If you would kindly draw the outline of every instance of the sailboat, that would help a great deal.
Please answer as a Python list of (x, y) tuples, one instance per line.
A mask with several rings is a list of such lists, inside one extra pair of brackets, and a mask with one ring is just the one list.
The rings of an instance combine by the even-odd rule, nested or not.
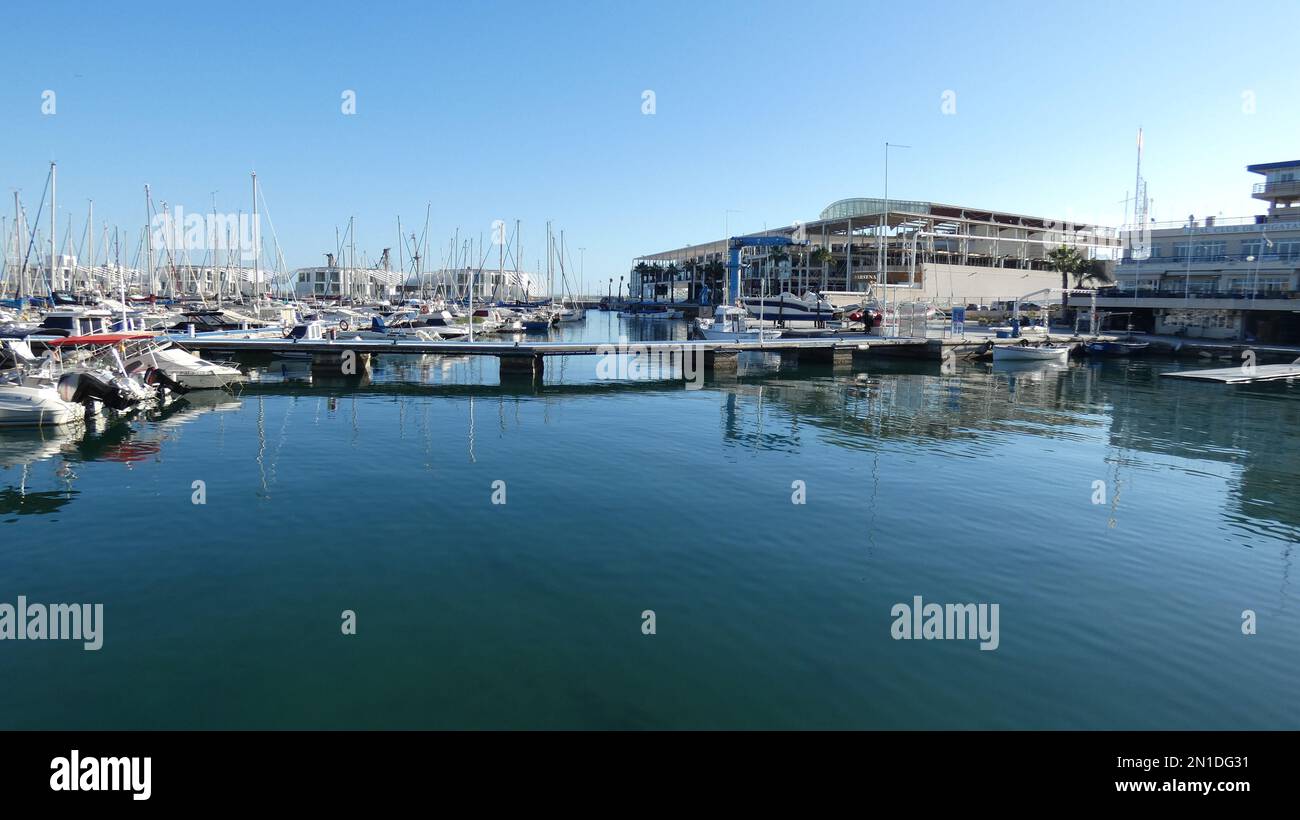
[(557, 321), (561, 323), (570, 323), (585, 321), (585, 308), (579, 307), (568, 285), (565, 265), (566, 249), (563, 229), (561, 235), (558, 257), (563, 295), (561, 302), (555, 313)]

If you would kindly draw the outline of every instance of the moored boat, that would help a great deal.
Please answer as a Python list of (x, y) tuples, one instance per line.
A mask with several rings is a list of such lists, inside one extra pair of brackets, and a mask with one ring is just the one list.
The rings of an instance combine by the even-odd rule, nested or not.
[(712, 319), (697, 319), (693, 325), (694, 335), (706, 340), (727, 341), (764, 341), (779, 338), (784, 331), (776, 328), (762, 328), (757, 321), (752, 327), (747, 318), (747, 311), (742, 308), (727, 306), (717, 306)]
[(1139, 355), (1148, 349), (1150, 343), (1144, 342), (1118, 341), (1092, 341), (1085, 345), (1086, 350), (1090, 355), (1101, 356), (1124, 356)]
[(1018, 345), (994, 345), (993, 350), (993, 358), (994, 362), (1003, 361), (1047, 361), (1064, 362), (1068, 359), (1072, 346), (1051, 344), (1039, 345), (1031, 345), (1025, 342)]
[(839, 318), (843, 309), (837, 308), (828, 301), (810, 292), (801, 297), (789, 292), (783, 292), (779, 295), (747, 297), (742, 302), (750, 316), (763, 320), (798, 321), (826, 321)]

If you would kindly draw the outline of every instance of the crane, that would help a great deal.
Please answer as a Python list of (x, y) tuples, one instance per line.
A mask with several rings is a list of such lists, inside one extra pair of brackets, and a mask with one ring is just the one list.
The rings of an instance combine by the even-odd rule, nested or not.
[(740, 253), (743, 248), (752, 247), (772, 247), (807, 246), (811, 243), (806, 239), (801, 240), (779, 235), (765, 235), (761, 236), (752, 236), (730, 237), (728, 241), (729, 256), (728, 267), (728, 292), (725, 296), (726, 303), (740, 296)]

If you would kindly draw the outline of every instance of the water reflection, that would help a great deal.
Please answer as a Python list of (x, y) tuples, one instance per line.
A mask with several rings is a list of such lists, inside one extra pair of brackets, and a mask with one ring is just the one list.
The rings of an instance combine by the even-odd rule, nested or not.
[(54, 428), (5, 429), (0, 434), (0, 515), (46, 515), (60, 510), (81, 493), (74, 486), (78, 479), (77, 464), (96, 462), (120, 463), (130, 468), (161, 458), (164, 442), (174, 438), (179, 427), (211, 412), (238, 410), (242, 404), (238, 398), (220, 391), (205, 391), (188, 394), (165, 407), (126, 418), (93, 417), (81, 423)]
[[(1227, 480), (1226, 519), (1251, 532), (1292, 540), (1300, 529), (1300, 488), (1295, 479), (1300, 457), (1300, 386), (1278, 383), (1232, 387), (1160, 379), (1159, 372), (1179, 365), (1153, 358), (1076, 363), (963, 363), (949, 374), (936, 362), (866, 358), (847, 374), (813, 366), (783, 367), (779, 357), (755, 354), (736, 376), (706, 379), (703, 392), (687, 391), (681, 381), (636, 382), (596, 380), (591, 357), (558, 357), (548, 362), (545, 382), (492, 384), (493, 360), (462, 356), (376, 356), (368, 373), (355, 377), (321, 374), (303, 360), (276, 360), (257, 365), (257, 378), (232, 395), (216, 391), (192, 393), (162, 412), (126, 422), (69, 431), (0, 432), (0, 458), (6, 511), (17, 511), (30, 488), (26, 470), (41, 462), (114, 461), (136, 466), (161, 457), (163, 444), (178, 427), (214, 410), (257, 413), (258, 483), (264, 496), (275, 482), (275, 466), (288, 441), (299, 435), (292, 413), (301, 398), (312, 401), (316, 416), (346, 412), (351, 447), (363, 448), (366, 431), (359, 411), (369, 400), (395, 404), (399, 439), (413, 438), (429, 465), (438, 451), (461, 450), (472, 464), (486, 409), (499, 438), (519, 427), (523, 407), (537, 409), (543, 426), (565, 408), (590, 397), (646, 397), (669, 403), (714, 396), (718, 402), (718, 432), (725, 447), (801, 455), (812, 440), (872, 455), (872, 482), (878, 482), (879, 452), (912, 448), (958, 458), (988, 458), (1013, 437), (1102, 447), (1111, 527), (1137, 477), (1171, 468), (1193, 471), (1198, 463)], [(587, 325), (552, 331), (565, 340), (624, 333), (637, 340), (679, 338), (686, 332), (682, 323), (624, 320), (598, 313)], [(609, 412), (587, 404), (593, 440), (615, 441), (618, 435), (637, 435), (635, 421), (624, 427), (625, 404)], [(464, 424), (459, 430), (437, 429), (430, 419), (431, 401), (465, 399)], [(74, 477), (63, 482), (60, 505), (68, 502)]]

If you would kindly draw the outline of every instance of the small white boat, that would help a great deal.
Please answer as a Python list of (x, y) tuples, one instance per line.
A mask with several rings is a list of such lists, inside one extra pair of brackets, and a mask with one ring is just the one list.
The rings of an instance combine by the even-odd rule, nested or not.
[(12, 384), (0, 384), (0, 427), (25, 426), (59, 426), (85, 418), (86, 408), (82, 405), (64, 400), (56, 387), (44, 384), (34, 385), (16, 383)]
[(782, 329), (769, 328), (753, 325), (748, 321), (748, 313), (744, 308), (725, 306), (717, 306), (713, 319), (697, 319), (694, 324), (696, 335), (706, 340), (729, 341), (748, 341), (771, 340), (779, 338), (783, 333)]
[(133, 373), (143, 368), (153, 367), (178, 384), (189, 390), (220, 389), (234, 383), (245, 381), (247, 377), (236, 367), (208, 361), (172, 345), (168, 342), (158, 343), (149, 342), (128, 348), (124, 360), (126, 372)]
[(1036, 361), (1063, 362), (1067, 361), (1072, 348), (1068, 345), (1049, 344), (1035, 346), (1027, 343), (1006, 345), (994, 345), (993, 352), (993, 361)]

